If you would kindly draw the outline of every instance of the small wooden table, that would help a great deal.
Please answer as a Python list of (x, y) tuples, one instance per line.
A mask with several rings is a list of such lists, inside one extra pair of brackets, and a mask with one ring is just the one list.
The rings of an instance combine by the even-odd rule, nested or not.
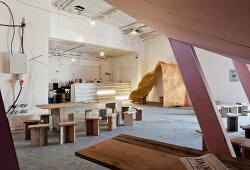
[(125, 112), (123, 112), (124, 118), (124, 126), (132, 126), (133, 124), (133, 114), (137, 112), (133, 112), (127, 111)]
[(41, 120), (26, 120), (23, 122), (25, 125), (25, 140), (30, 140), (30, 129), (28, 128), (30, 124), (31, 125), (35, 125), (41, 123)]
[(69, 143), (74, 143), (75, 141), (75, 125), (78, 124), (74, 121), (69, 121), (71, 122), (62, 122), (58, 123), (59, 127), (60, 127), (60, 131), (59, 142), (60, 144)]
[(85, 118), (86, 130), (86, 135), (93, 135), (98, 136), (99, 134), (99, 122), (101, 118), (101, 117), (96, 116), (94, 117), (87, 117)]
[(250, 125), (241, 126), (243, 125), (239, 126), (244, 130), (245, 130), (245, 138), (249, 138), (250, 140)]
[[(133, 170), (148, 169), (161, 170), (165, 169), (170, 170), (185, 170), (185, 168), (180, 161), (180, 157), (188, 157), (193, 156), (197, 157), (205, 154), (208, 152), (203, 152), (199, 150), (194, 149), (160, 142), (123, 134), (114, 138), (106, 140), (82, 150), (75, 152), (75, 155), (79, 157), (103, 166), (112, 169), (128, 169)], [(250, 165), (250, 162), (230, 157), (220, 156), (216, 155), (219, 160), (226, 166), (233, 169), (249, 169)]]
[(117, 118), (117, 114), (115, 113), (108, 113), (110, 114), (106, 114), (106, 116), (108, 120), (108, 130), (111, 131), (114, 129), (116, 129)]
[(35, 147), (46, 145), (48, 142), (48, 130), (49, 124), (39, 124), (35, 125), (31, 125), (28, 127), (31, 131), (31, 145)]

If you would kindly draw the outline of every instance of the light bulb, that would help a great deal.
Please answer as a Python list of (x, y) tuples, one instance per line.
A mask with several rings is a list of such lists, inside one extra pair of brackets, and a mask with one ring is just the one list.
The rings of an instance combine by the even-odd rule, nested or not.
[(106, 54), (104, 52), (100, 52), (100, 56), (102, 57)]
[(96, 21), (94, 20), (90, 20), (91, 27), (92, 26), (96, 26)]
[(75, 63), (75, 59), (73, 57), (72, 62), (73, 63)]
[(130, 32), (134, 35), (137, 35), (137, 31), (136, 30), (132, 30), (132, 32)]

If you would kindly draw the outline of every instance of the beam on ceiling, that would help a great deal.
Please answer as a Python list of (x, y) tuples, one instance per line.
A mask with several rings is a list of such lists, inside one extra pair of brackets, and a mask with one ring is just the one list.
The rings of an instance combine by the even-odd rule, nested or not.
[(237, 60), (233, 60), (233, 63), (239, 76), (240, 80), (244, 90), (249, 102), (250, 102), (250, 85), (249, 87), (250, 83), (250, 73), (246, 64), (242, 62)]
[(219, 154), (236, 157), (232, 145), (225, 129), (221, 118), (214, 100), (212, 96), (200, 64), (195, 52), (194, 48), (190, 45), (171, 39), (170, 38), (170, 43), (172, 47), (174, 53), (180, 70), (187, 89), (197, 117), (199, 123), (205, 140), (209, 151), (215, 154)]
[(116, 8), (114, 8), (112, 9), (107, 12), (97, 16), (91, 18), (92, 21), (103, 21), (105, 17), (109, 17), (113, 14), (117, 12), (119, 10)]
[(61, 9), (61, 10), (65, 8), (75, 1), (76, 0), (61, 0), (57, 2), (56, 6), (60, 9)]
[(158, 32), (170, 38), (185, 42), (194, 46), (229, 57), (233, 59), (237, 59), (250, 64), (250, 31), (249, 33), (250, 24), (249, 20), (250, 16), (250, 0), (244, 0), (239, 1), (235, 0), (211, 0), (207, 1), (193, 0), (180, 0), (176, 1), (170, 0), (104, 0), (119, 9), (138, 20), (138, 21), (147, 25)]

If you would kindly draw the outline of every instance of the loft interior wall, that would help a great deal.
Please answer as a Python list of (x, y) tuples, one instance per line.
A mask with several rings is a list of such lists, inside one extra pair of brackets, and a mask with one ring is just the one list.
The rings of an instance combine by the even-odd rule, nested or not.
[(118, 81), (127, 82), (131, 82), (131, 90), (135, 90), (137, 88), (138, 82), (138, 78), (141, 79), (137, 75), (139, 69), (138, 66), (139, 62), (138, 58), (139, 58), (137, 53), (126, 56), (124, 56), (116, 57), (112, 58), (112, 63), (113, 81), (116, 82), (120, 82)]
[[(215, 100), (221, 101), (227, 103), (244, 102), (248, 102), (242, 86), (240, 82), (229, 82), (229, 69), (235, 69), (231, 59), (208, 51), (197, 48), (195, 48), (198, 57), (207, 80), (210, 88)], [(160, 38), (157, 38), (154, 40), (144, 43), (145, 47), (144, 53), (142, 58), (141, 77), (142, 77), (147, 73), (153, 70), (155, 66), (159, 61), (163, 61), (168, 63), (172, 63), (176, 64), (176, 61), (169, 43), (168, 39), (164, 37)], [(163, 89), (160, 76), (159, 75), (158, 80), (156, 85), (149, 94), (147, 101), (159, 102), (159, 96), (162, 96)], [(191, 104), (190, 100), (188, 104)]]
[[(43, 55), (36, 60), (45, 64), (43, 64), (33, 61), (28, 63), (28, 74), (23, 76), (24, 80), (24, 84), (22, 93), (17, 103), (18, 104), (24, 103), (24, 104), (28, 103), (28, 111), (25, 115), (40, 113), (42, 111), (35, 107), (35, 104), (47, 103), (48, 91), (48, 50), (49, 20), (49, 15), (47, 12), (25, 5), (14, 0), (1, 0), (10, 6), (11, 9), (15, 18), (15, 23), (20, 24), (22, 20), (22, 17), (24, 17), (27, 24), (25, 28), (24, 41), (24, 46), (25, 52), (28, 56), (28, 59), (41, 55)], [(18, 83), (13, 87), (13, 79), (12, 74), (3, 73), (0, 68), (0, 88), (2, 92), (3, 97), (6, 110), (13, 102), (13, 98), (16, 98), (19, 91), (19, 85)], [(12, 28), (1, 27), (0, 35), (1, 43), (0, 48), (0, 52), (10, 52), (10, 42), (12, 34)], [(23, 2), (48, 10), (50, 7), (50, 0), (31, 0), (21, 0)], [(4, 5), (0, 4), (1, 18), (1, 23), (7, 24), (11, 24), (9, 11), (7, 9)], [(16, 30), (16, 34), (13, 46), (13, 52), (20, 52), (20, 36), (19, 31), (18, 27)], [(22, 120), (15, 115), (11, 115), (9, 119), (10, 119), (10, 127), (22, 125)], [(13, 94), (13, 89), (15, 89)]]

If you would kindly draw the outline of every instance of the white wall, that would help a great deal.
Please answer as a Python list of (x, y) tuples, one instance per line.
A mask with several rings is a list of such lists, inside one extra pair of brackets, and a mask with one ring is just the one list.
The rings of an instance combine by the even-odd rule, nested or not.
[(208, 51), (197, 48), (195, 48), (198, 57), (204, 73), (208, 82), (208, 84), (212, 92), (213, 96), (215, 100), (222, 101), (223, 103), (248, 102), (243, 88), (240, 82), (229, 82), (229, 69), (235, 69), (235, 68), (231, 59)]
[[(101, 79), (103, 83), (105, 83), (110, 82), (112, 77), (111, 68), (111, 60), (110, 58), (106, 59), (100, 59), (96, 57), (86, 54), (82, 55), (77, 57), (72, 57), (75, 59), (75, 63), (73, 63), (71, 58), (50, 57), (49, 60), (49, 82), (51, 83), (56, 82), (60, 83), (61, 82), (69, 81), (77, 79), (81, 79), (84, 81), (92, 80), (97, 79)], [(111, 75), (110, 76), (105, 73), (111, 73)]]
[[(24, 17), (27, 24), (25, 28), (24, 44), (25, 52), (28, 55), (28, 59), (41, 55), (41, 57), (37, 59), (40, 63), (32, 61), (28, 63), (29, 67), (29, 74), (23, 76), (25, 81), (23, 87), (23, 91), (17, 103), (28, 103), (28, 114), (32, 114), (42, 112), (34, 106), (37, 104), (47, 103), (48, 85), (48, 53), (49, 17), (48, 13), (32, 7), (23, 4), (15, 0), (1, 0), (8, 4), (12, 10), (15, 20), (15, 24), (21, 24), (22, 17)], [(14, 84), (12, 74), (1, 73), (3, 72), (0, 68), (0, 88), (2, 92), (3, 97), (6, 109), (11, 105), (19, 90), (19, 84), (15, 84), (14, 95), (13, 92)], [(12, 28), (1, 27), (0, 36), (1, 41), (0, 44), (0, 52), (10, 52), (10, 41), (12, 34)], [(31, 4), (47, 10), (50, 8), (50, 0), (20, 0), (23, 2)], [(9, 12), (6, 7), (2, 4), (0, 4), (1, 18), (1, 23), (7, 24), (11, 24)], [(20, 52), (20, 29), (17, 28), (14, 43), (13, 52)]]
[(137, 87), (138, 83), (138, 77), (139, 79), (141, 78), (137, 76), (138, 68), (138, 55), (136, 54), (132, 54), (132, 55), (117, 57), (112, 58), (112, 63), (113, 77), (113, 81), (116, 82), (122, 81), (123, 82), (131, 82), (131, 90), (135, 90)]

